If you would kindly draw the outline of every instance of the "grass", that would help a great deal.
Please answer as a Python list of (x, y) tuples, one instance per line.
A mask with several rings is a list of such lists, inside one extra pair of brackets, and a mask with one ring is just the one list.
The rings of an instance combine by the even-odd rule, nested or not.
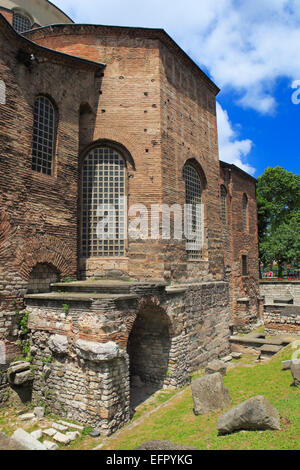
[(116, 438), (111, 438), (102, 449), (105, 450), (132, 450), (148, 440), (169, 440), (180, 445), (188, 445), (200, 450), (295, 450), (300, 448), (300, 388), (291, 387), (292, 379), (290, 370), (282, 371), (281, 361), (291, 358), (292, 348), (288, 348), (265, 364), (254, 364), (253, 360), (243, 359), (238, 367), (230, 369), (224, 379), (225, 384), (230, 391), (234, 406), (256, 395), (264, 395), (279, 411), (281, 418), (281, 431), (243, 431), (225, 436), (218, 436), (217, 429), (217, 420), (226, 410), (201, 416), (195, 416), (193, 412), (193, 401), (190, 387), (187, 387), (183, 395), (174, 398), (168, 406), (151, 415), (133, 429), (129, 430), (124, 429)]
[[(217, 419), (227, 410), (202, 416), (195, 416), (193, 412), (193, 401), (190, 387), (185, 388), (183, 394), (178, 395), (176, 391), (162, 390), (153, 395), (149, 400), (138, 407), (131, 423), (139, 418), (145, 418), (132, 429), (125, 428), (115, 437), (105, 440), (104, 450), (132, 450), (148, 440), (169, 440), (178, 444), (191, 446), (199, 450), (280, 450), (295, 450), (300, 448), (300, 388), (291, 387), (292, 379), (290, 371), (282, 371), (281, 361), (291, 359), (292, 351), (290, 346), (276, 356), (269, 362), (262, 364), (255, 363), (255, 357), (243, 356), (241, 360), (232, 362), (237, 366), (229, 369), (224, 381), (231, 394), (234, 406), (256, 395), (263, 395), (279, 410), (281, 417), (281, 431), (265, 431), (249, 432), (243, 431), (222, 437), (217, 435)], [(50, 428), (50, 423), (62, 418), (49, 414), (40, 422), (32, 424), (26, 422), (20, 423), (17, 416), (22, 412), (32, 411), (32, 405), (28, 405), (21, 410), (11, 406), (0, 409), (0, 431), (10, 435), (20, 426), (29, 432), (38, 429), (42, 423)], [(103, 437), (93, 438), (87, 435), (89, 430), (85, 429), (77, 439), (68, 446), (58, 446), (65, 450), (91, 450), (103, 441)], [(147, 413), (162, 404), (167, 402), (171, 397), (170, 403), (147, 417)], [(192, 380), (204, 374), (202, 370), (192, 376)], [(73, 422), (69, 418), (64, 421)]]

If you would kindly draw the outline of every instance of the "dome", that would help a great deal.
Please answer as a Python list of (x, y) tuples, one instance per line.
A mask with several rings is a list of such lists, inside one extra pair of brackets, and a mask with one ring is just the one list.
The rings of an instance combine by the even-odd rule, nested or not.
[(20, 33), (32, 28), (54, 24), (73, 23), (70, 17), (69, 17), (51, 2), (47, 0), (0, 0), (0, 11), (13, 26)]

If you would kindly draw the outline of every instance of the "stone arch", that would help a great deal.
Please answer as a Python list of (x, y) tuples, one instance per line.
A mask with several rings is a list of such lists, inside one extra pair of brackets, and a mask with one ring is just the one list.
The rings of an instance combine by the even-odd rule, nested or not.
[(108, 147), (113, 149), (120, 153), (124, 159), (128, 170), (135, 170), (135, 163), (131, 153), (125, 145), (121, 143), (116, 140), (106, 139), (107, 138), (102, 138), (95, 141), (84, 147), (81, 153), (80, 159), (82, 163), (89, 152), (95, 148), (100, 147)]
[(65, 242), (55, 237), (47, 235), (43, 235), (41, 236), (33, 237), (26, 240), (19, 240), (15, 255), (16, 262), (19, 267), (20, 274), (24, 280), (29, 280), (33, 268), (39, 263), (45, 263), (54, 267), (59, 271), (62, 277), (76, 277), (77, 265), (76, 255), (68, 246)]
[(129, 356), (129, 369), (132, 386), (135, 378), (138, 377), (143, 384), (153, 386), (154, 390), (162, 387), (168, 375), (169, 357), (171, 347), (172, 329), (171, 321), (165, 310), (161, 306), (149, 299), (145, 299), (140, 302), (140, 307), (134, 322), (131, 322), (132, 327), (129, 335), (127, 346), (127, 352)]
[[(188, 158), (184, 163), (182, 170), (188, 165), (192, 166), (195, 169), (198, 174), (200, 178), (201, 184), (204, 191), (207, 187), (207, 179), (204, 171), (200, 163), (194, 158)], [(183, 180), (184, 180), (183, 176), (183, 172), (182, 175)]]

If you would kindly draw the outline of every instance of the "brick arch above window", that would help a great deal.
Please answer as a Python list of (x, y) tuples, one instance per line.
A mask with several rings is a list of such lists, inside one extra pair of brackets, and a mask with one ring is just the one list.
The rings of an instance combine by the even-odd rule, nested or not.
[(114, 140), (106, 139), (99, 139), (95, 141), (84, 147), (80, 153), (80, 159), (82, 164), (87, 155), (95, 148), (103, 147), (104, 148), (109, 148), (113, 149), (123, 157), (125, 161), (126, 166), (128, 170), (136, 170), (135, 162), (130, 151), (128, 150), (126, 146), (119, 142)]
[(196, 171), (200, 179), (202, 190), (205, 190), (207, 186), (207, 181), (205, 173), (200, 163), (194, 158), (189, 158), (191, 159), (186, 160), (184, 164), (183, 169), (183, 171), (186, 166), (190, 166), (193, 167)]

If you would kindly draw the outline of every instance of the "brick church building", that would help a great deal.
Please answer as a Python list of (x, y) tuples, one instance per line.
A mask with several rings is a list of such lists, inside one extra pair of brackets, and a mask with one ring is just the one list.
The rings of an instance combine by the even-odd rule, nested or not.
[[(33, 400), (45, 402), (56, 413), (99, 428), (103, 434), (109, 434), (129, 420), (133, 377), (156, 387), (179, 387), (189, 382), (191, 374), (210, 360), (230, 353), (229, 339), (233, 329), (247, 331), (259, 320), (258, 255), (256, 180), (235, 166), (219, 160), (216, 114), (216, 99), (219, 89), (164, 30), (75, 23), (48, 0), (0, 0), (0, 341), (6, 352), (6, 368), (19, 351), (18, 312), (28, 312), (31, 360), (35, 375), (21, 386), (30, 388)], [(152, 215), (151, 208), (197, 203), (202, 207), (202, 245), (188, 251), (186, 238), (177, 239), (172, 230), (170, 237), (157, 236), (135, 237), (127, 232), (138, 216), (141, 224), (160, 220)], [(114, 220), (115, 236), (100, 237), (99, 225), (104, 215)], [(9, 385), (18, 394), (18, 386), (1, 378), (0, 403)]]

